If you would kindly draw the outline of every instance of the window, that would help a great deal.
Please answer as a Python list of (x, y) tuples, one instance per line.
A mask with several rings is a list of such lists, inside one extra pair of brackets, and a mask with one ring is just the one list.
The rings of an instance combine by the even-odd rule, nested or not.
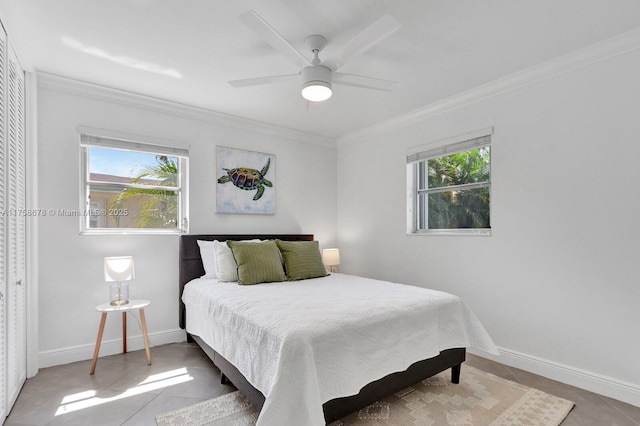
[(407, 156), (408, 200), (408, 234), (471, 234), (490, 235), (491, 161), (491, 129), (439, 142), (436, 146), (420, 147), (412, 150)]
[(79, 212), (81, 233), (90, 234), (115, 233), (179, 233), (188, 231), (187, 194), (188, 151), (184, 149), (80, 133), (82, 168), (81, 203)]

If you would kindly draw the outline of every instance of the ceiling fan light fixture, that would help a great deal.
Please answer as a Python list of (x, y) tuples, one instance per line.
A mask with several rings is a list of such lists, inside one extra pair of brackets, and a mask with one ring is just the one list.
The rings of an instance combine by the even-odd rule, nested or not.
[(301, 93), (303, 98), (309, 101), (316, 102), (321, 102), (330, 98), (332, 94), (331, 74), (331, 70), (330, 68), (320, 65), (304, 67), (301, 73), (303, 83)]
[(301, 76), (301, 94), (304, 99), (314, 102), (322, 102), (332, 97), (332, 86), (334, 77), (337, 84), (348, 86), (386, 91), (391, 91), (399, 84), (391, 81), (344, 73), (338, 71), (353, 57), (365, 52), (398, 30), (402, 25), (390, 15), (385, 15), (362, 30), (354, 37), (349, 40), (326, 60), (320, 60), (319, 55), (327, 45), (328, 41), (326, 37), (318, 34), (312, 34), (305, 38), (305, 46), (314, 54), (312, 59), (302, 53), (279, 33), (266, 21), (253, 10), (249, 10), (239, 15), (239, 19), (249, 28), (298, 67), (302, 64), (308, 64), (297, 74), (282, 75), (234, 80), (228, 83), (234, 87), (243, 87), (284, 82)]
[(304, 99), (314, 102), (320, 102), (324, 101), (328, 99), (332, 96), (332, 89), (330, 84), (326, 82), (320, 81), (311, 81), (303, 84), (301, 93)]

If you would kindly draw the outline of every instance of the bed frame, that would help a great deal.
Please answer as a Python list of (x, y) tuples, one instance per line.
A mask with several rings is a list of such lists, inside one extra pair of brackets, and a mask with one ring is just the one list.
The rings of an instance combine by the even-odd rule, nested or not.
[[(453, 383), (459, 383), (461, 363), (465, 361), (466, 352), (465, 348), (451, 348), (443, 351), (436, 357), (416, 362), (405, 371), (390, 374), (363, 387), (358, 394), (328, 401), (323, 404), (325, 420), (328, 424), (422, 380), (451, 368), (451, 379)], [(189, 281), (204, 275), (204, 269), (197, 240), (217, 241), (255, 239), (279, 239), (287, 241), (313, 241), (313, 234), (301, 234), (215, 235), (184, 235), (180, 236), (179, 252), (179, 324), (181, 328), (186, 329), (186, 319), (185, 306), (181, 299), (184, 287)], [(223, 383), (231, 382), (252, 404), (256, 409), (261, 410), (265, 400), (264, 395), (250, 384), (242, 374), (232, 364), (204, 342), (199, 336), (188, 335), (189, 341), (195, 341), (221, 371)]]

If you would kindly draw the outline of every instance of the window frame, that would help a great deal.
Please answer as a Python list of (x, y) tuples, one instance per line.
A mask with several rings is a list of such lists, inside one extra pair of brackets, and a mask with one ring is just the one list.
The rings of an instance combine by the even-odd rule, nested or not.
[[(189, 149), (172, 146), (170, 141), (160, 141), (145, 137), (126, 135), (101, 130), (79, 128), (80, 148), (80, 181), (79, 226), (81, 235), (101, 235), (144, 234), (176, 235), (188, 233), (189, 218), (188, 213), (188, 177)], [(118, 190), (129, 188), (136, 188), (169, 190), (177, 192), (177, 224), (176, 228), (167, 229), (163, 228), (91, 228), (92, 216), (90, 214), (92, 203), (89, 197), (93, 185)], [(129, 183), (91, 181), (89, 168), (90, 164), (89, 148), (97, 148), (128, 151), (157, 155), (164, 155), (178, 158), (178, 185), (174, 187), (135, 184)], [(99, 218), (98, 223), (103, 222)]]
[[(489, 188), (490, 197), (489, 206), (489, 215), (491, 219), (492, 205), (491, 198), (492, 178), (492, 165), (490, 161), (490, 176), (488, 181), (452, 186), (421, 189), (419, 185), (419, 174), (420, 164), (425, 164), (429, 159), (439, 158), (483, 147), (492, 147), (493, 127), (471, 132), (411, 148), (407, 152), (407, 235), (453, 235), (476, 236), (488, 236), (492, 234), (491, 225), (487, 228), (462, 228), (440, 229), (428, 229), (428, 223), (425, 229), (419, 228), (421, 209), (420, 204), (420, 194), (426, 194), (450, 191), (454, 188), (466, 190), (481, 188), (485, 187)], [(424, 215), (428, 220), (428, 207)]]

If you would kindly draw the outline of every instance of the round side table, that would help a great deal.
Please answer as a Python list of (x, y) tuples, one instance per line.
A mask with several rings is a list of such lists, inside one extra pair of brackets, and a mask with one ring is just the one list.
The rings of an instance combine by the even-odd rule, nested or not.
[(150, 304), (150, 300), (130, 300), (128, 304), (115, 306), (105, 303), (95, 307), (96, 311), (101, 312), (102, 314), (95, 348), (90, 372), (90, 376), (94, 374), (97, 362), (107, 314), (114, 312), (122, 312), (123, 353), (127, 353), (127, 338), (126, 334), (127, 322), (127, 312), (137, 309), (139, 310), (142, 329), (144, 340), (146, 356), (148, 365), (151, 365), (151, 357), (145, 317), (144, 308)]

